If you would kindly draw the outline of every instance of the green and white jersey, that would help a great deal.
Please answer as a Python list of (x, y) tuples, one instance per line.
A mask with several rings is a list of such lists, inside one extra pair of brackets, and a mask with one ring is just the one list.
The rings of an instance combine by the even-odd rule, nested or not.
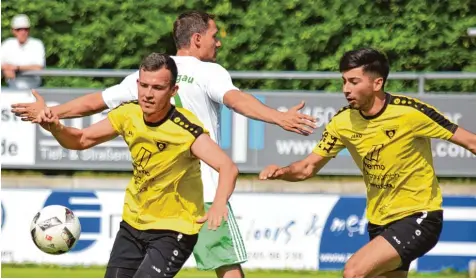
[[(172, 56), (177, 65), (178, 71), (177, 83), (179, 87), (178, 94), (172, 101), (176, 106), (185, 108), (195, 114), (205, 127), (210, 133), (210, 137), (220, 145), (219, 131), (220, 113), (220, 104), (223, 104), (223, 98), (226, 93), (231, 90), (238, 89), (233, 84), (230, 75), (226, 69), (219, 64), (207, 62), (203, 62), (192, 56)], [(103, 100), (109, 108), (114, 108), (126, 101), (135, 100), (138, 98), (138, 90), (136, 82), (139, 76), (139, 71), (136, 72), (126, 77), (120, 84), (107, 88), (102, 92)], [(202, 162), (201, 167), (201, 172), (204, 189), (204, 196), (205, 202), (212, 202), (215, 196), (216, 189), (218, 185), (218, 173), (206, 164)]]

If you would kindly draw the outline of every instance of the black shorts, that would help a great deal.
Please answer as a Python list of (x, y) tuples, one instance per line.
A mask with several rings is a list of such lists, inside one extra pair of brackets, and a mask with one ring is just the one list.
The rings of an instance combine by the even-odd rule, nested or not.
[(379, 235), (383, 237), (395, 248), (400, 256), (402, 263), (398, 270), (408, 271), (411, 262), (416, 259), (422, 256), (432, 249), (438, 242), (442, 230), (443, 220), (443, 210), (436, 210), (438, 211), (422, 212), (411, 215), (404, 218), (382, 226), (376, 225), (369, 223), (368, 226), (368, 231), (370, 239), (371, 240)]
[(124, 221), (120, 222), (120, 228), (116, 236), (110, 256), (105, 277), (132, 277), (165, 278), (174, 277), (182, 267), (191, 254), (198, 239), (198, 234), (188, 235), (169, 230), (137, 230)]

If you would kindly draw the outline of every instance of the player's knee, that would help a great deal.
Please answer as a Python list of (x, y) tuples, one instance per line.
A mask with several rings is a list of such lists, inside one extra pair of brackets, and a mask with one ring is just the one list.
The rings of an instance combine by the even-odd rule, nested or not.
[(361, 278), (365, 277), (366, 273), (365, 275), (362, 269), (361, 269), (356, 265), (353, 263), (354, 262), (348, 261), (344, 268), (343, 275), (344, 278)]
[(215, 270), (218, 278), (244, 278), (245, 276), (240, 264), (235, 264), (231, 265), (219, 267)]

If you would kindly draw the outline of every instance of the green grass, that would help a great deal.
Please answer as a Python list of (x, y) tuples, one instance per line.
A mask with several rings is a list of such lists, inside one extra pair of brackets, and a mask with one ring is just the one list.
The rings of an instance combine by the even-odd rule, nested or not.
[[(31, 277), (40, 278), (103, 278), (105, 270), (103, 266), (94, 266), (86, 267), (82, 266), (66, 267), (51, 265), (46, 265), (24, 264), (20, 265), (2, 264), (1, 273), (1, 278), (27, 278)], [(331, 277), (336, 278), (341, 277), (341, 271), (301, 271), (279, 270), (245, 270), (246, 277), (253, 278), (308, 278)], [(408, 277), (429, 278), (461, 278), (468, 277), (468, 273), (460, 273), (449, 270), (438, 273), (411, 273)], [(180, 278), (216, 278), (214, 271), (205, 272), (194, 269), (184, 269), (176, 276)]]

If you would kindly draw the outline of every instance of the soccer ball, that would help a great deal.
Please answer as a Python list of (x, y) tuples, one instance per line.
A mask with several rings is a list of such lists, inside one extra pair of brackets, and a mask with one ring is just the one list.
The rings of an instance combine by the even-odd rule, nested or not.
[(50, 205), (40, 210), (34, 217), (31, 223), (30, 229), (33, 242), (43, 252), (56, 255), (63, 254), (71, 250), (74, 246), (79, 238), (81, 231), (81, 226), (79, 220), (70, 209), (60, 205)]

